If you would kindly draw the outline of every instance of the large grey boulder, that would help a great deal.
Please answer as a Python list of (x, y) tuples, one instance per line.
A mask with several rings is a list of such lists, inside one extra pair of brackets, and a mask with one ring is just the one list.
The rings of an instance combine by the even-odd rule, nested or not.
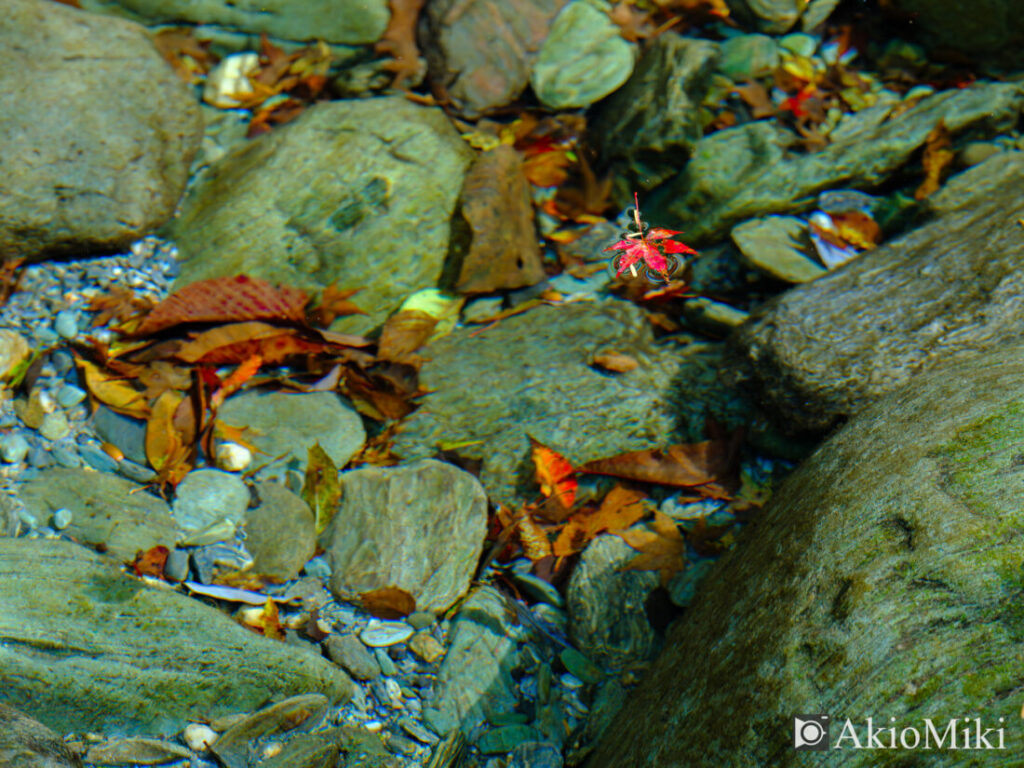
[(294, 122), (240, 146), (209, 167), (203, 179), (187, 195), (173, 230), (183, 261), (177, 287), (202, 279), (242, 273), (315, 291), (338, 280), (343, 287), (363, 288), (354, 301), (369, 314), (344, 318), (346, 330), (361, 332), (380, 322), (411, 292), (437, 284), (449, 245), (449, 224), (472, 152), (441, 109), (418, 106), (401, 97), (325, 102), (308, 110)]
[(384, 31), (390, 16), (387, 0), (238, 0), (79, 0), (82, 7), (91, 10), (124, 16), (148, 24), (166, 24), (183, 23), (215, 26), (224, 30), (255, 34), (264, 33), (280, 39), (300, 41), (322, 40), (328, 43), (351, 44), (366, 44), (376, 42)]
[(756, 390), (780, 423), (799, 429), (822, 430), (922, 372), (1024, 336), (1024, 232), (1017, 220), (1024, 217), (1024, 151), (1001, 154), (951, 179), (930, 201), (934, 217), (922, 226), (858, 258), (841, 269), (789, 291), (755, 311), (731, 340), (753, 378)]
[(0, 699), (59, 732), (134, 728), (148, 733), (179, 731), (189, 720), (213, 718), (262, 706), (269, 698), (321, 692), (332, 701), (345, 702), (353, 693), (353, 683), (341, 670), (323, 658), (249, 632), (221, 612), (182, 594), (148, 585), (125, 574), (98, 555), (66, 541), (0, 538), (0, 670), (4, 670)]
[(791, 213), (809, 209), (823, 190), (849, 188), (865, 190), (877, 187), (908, 161), (940, 120), (955, 135), (970, 128), (980, 136), (1012, 129), (1024, 104), (1024, 87), (1019, 83), (976, 83), (966, 88), (935, 93), (893, 119), (884, 119), (892, 109), (885, 105), (855, 115), (850, 128), (833, 132), (830, 145), (809, 155), (790, 151), (797, 137), (771, 121), (757, 121), (715, 132), (697, 142), (689, 162), (680, 173), (651, 192), (644, 209), (648, 219), (655, 224), (684, 230), (687, 242), (711, 241), (724, 235), (731, 226), (746, 219), (776, 213)]
[(0, 703), (0, 764), (8, 768), (81, 768), (81, 762), (78, 758), (53, 731), (9, 706)]
[[(746, 404), (718, 383), (718, 369), (725, 364), (720, 343), (657, 344), (645, 314), (629, 301), (611, 299), (537, 307), (485, 330), (461, 329), (428, 345), (420, 382), (430, 393), (407, 420), (393, 442), (395, 453), (407, 459), (435, 456), (439, 442), (468, 443), (458, 449), (459, 455), (483, 460), (480, 480), (492, 499), (514, 503), (537, 498), (529, 436), (564, 454), (574, 465), (620, 453), (701, 439), (708, 413), (732, 425), (745, 413)], [(634, 370), (614, 374), (594, 364), (595, 354), (614, 351), (633, 357), (639, 364)]]
[[(610, 727), (587, 768), (634, 767), (846, 766), (910, 765), (916, 753), (855, 748), (850, 729), (866, 745), (868, 716), (877, 727), (916, 728), (922, 740), (930, 717), (941, 734), (955, 717), (960, 749), (931, 750), (920, 764), (932, 766), (1018, 766), (1021, 758), (1012, 741), (1024, 678), (1019, 649), (1024, 632), (1022, 553), (1024, 549), (1024, 460), (1024, 346), (1018, 345), (924, 374), (851, 420), (784, 482), (760, 517), (721, 561), (685, 616), (670, 629), (665, 650)], [(831, 715), (832, 748), (828, 754), (794, 751), (792, 716), (812, 713)], [(981, 729), (1006, 727), (1007, 751), (963, 752), (963, 718), (980, 718)]]
[(1018, 68), (1024, 61), (1021, 54), (1021, 44), (1024, 39), (1024, 20), (1019, 3), (1014, 0), (893, 0), (887, 5), (888, 10), (900, 16), (913, 19), (911, 30), (926, 44), (940, 50), (954, 50), (981, 59), (993, 59)]
[(199, 109), (192, 93), (156, 51), (142, 26), (42, 0), (7, 0), (0, 16), (0, 49), (5, 53), (0, 72), (0, 200), (0, 258), (19, 257), (34, 259), (61, 253), (121, 249), (169, 220), (187, 181), (190, 162), (203, 135)]

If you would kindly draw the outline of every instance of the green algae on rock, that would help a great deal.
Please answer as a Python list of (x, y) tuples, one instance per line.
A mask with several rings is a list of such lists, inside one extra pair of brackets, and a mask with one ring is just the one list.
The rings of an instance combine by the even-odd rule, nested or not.
[(78, 545), (63, 541), (0, 538), (0, 667), (5, 671), (0, 699), (49, 726), (63, 731), (82, 730), (136, 729), (144, 733), (178, 731), (192, 718), (211, 718), (255, 709), (274, 696), (284, 697), (302, 693), (321, 693), (333, 702), (346, 702), (353, 692), (353, 681), (327, 660), (247, 631), (220, 611), (172, 591), (148, 585), (126, 575), (108, 561)]
[[(610, 728), (589, 765), (598, 768), (622, 765), (659, 768), (767, 765), (783, 768), (810, 764), (792, 745), (792, 715), (814, 712), (831, 714), (834, 736), (848, 717), (863, 735), (865, 718), (873, 716), (899, 728), (921, 726), (923, 717), (932, 717), (941, 730), (951, 718), (979, 718), (984, 727), (998, 728), (1019, 718), (1024, 630), (1022, 551), (1024, 544), (1024, 473), (1020, 446), (1024, 444), (1024, 347), (1019, 344), (931, 371), (862, 411), (789, 477), (737, 546), (718, 563), (715, 576), (671, 631), (663, 653)], [(831, 750), (831, 764), (855, 768), (905, 764), (906, 752), (888, 753), (900, 760), (885, 763), (874, 750)], [(933, 750), (929, 766), (967, 765), (963, 750)], [(1018, 752), (985, 750), (985, 766), (1018, 765)]]

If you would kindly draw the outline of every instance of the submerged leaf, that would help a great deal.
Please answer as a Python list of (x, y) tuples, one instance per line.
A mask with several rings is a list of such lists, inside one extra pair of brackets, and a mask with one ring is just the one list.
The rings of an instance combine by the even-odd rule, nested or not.
[(658, 571), (662, 586), (666, 586), (674, 574), (685, 567), (685, 541), (672, 518), (655, 509), (655, 518), (649, 529), (639, 528), (614, 532), (631, 547), (641, 552), (619, 570), (639, 570)]
[(606, 531), (611, 532), (627, 529), (642, 518), (646, 513), (643, 501), (646, 497), (645, 493), (616, 486), (605, 497), (598, 509), (585, 510), (572, 515), (554, 543), (553, 554), (560, 557), (568, 556), (584, 549), (589, 542), (599, 534)]
[(535, 475), (544, 496), (554, 498), (559, 506), (566, 511), (573, 505), (578, 487), (578, 482), (575, 477), (575, 471), (571, 465), (563, 456), (534, 439), (530, 437), (532, 456), (535, 467)]
[(341, 497), (341, 487), (338, 470), (333, 461), (317, 441), (309, 448), (305, 478), (301, 496), (314, 513), (316, 522), (315, 528), (317, 535), (323, 532), (337, 510)]
[(366, 611), (377, 618), (389, 620), (404, 618), (416, 610), (416, 602), (414, 597), (406, 591), (394, 586), (390, 586), (362, 593), (360, 597), (363, 607)]

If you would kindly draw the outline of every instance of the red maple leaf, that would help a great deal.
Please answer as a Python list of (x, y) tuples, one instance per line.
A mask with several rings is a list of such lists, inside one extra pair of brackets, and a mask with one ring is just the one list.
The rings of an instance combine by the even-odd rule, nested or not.
[(633, 193), (636, 203), (634, 215), (637, 231), (603, 250), (617, 250), (624, 251), (618, 262), (617, 276), (629, 269), (633, 277), (637, 276), (636, 265), (642, 263), (651, 271), (656, 273), (668, 282), (670, 278), (666, 253), (695, 254), (694, 250), (685, 244), (669, 239), (682, 232), (661, 228), (652, 228), (644, 232), (644, 226), (640, 218), (637, 193)]

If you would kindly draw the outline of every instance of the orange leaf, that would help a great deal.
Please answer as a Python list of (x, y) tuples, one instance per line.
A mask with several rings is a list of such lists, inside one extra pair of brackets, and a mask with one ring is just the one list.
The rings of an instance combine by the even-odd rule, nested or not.
[(138, 418), (146, 418), (149, 413), (149, 408), (142, 394), (121, 378), (111, 376), (104, 370), (84, 358), (78, 357), (76, 362), (82, 372), (88, 391), (98, 400), (117, 412)]
[(367, 314), (364, 310), (347, 300), (353, 295), (362, 289), (361, 288), (340, 290), (336, 282), (324, 287), (319, 303), (311, 313), (310, 321), (314, 324), (321, 327), (327, 327), (338, 317), (356, 314)]
[(203, 360), (211, 353), (222, 348), (229, 348), (242, 342), (252, 342), (274, 337), (292, 336), (296, 333), (293, 329), (271, 325), (263, 322), (251, 321), (218, 326), (200, 333), (177, 349), (175, 356), (182, 361), (192, 363), (199, 361), (220, 363), (220, 360)]
[(223, 382), (221, 386), (212, 396), (209, 405), (212, 410), (216, 410), (223, 404), (224, 400), (243, 386), (259, 369), (263, 362), (262, 357), (258, 354), (250, 357), (238, 366), (234, 372)]
[(611, 372), (621, 373), (635, 370), (639, 365), (638, 361), (634, 358), (628, 355), (614, 351), (609, 350), (595, 355), (593, 360), (594, 364)]
[(416, 602), (414, 597), (406, 591), (394, 586), (390, 586), (362, 593), (360, 597), (364, 609), (373, 616), (383, 619), (400, 619), (416, 611)]
[(157, 545), (144, 552), (139, 551), (134, 559), (129, 565), (137, 576), (148, 576), (163, 579), (166, 562), (169, 555), (169, 550), (166, 546)]
[(927, 136), (922, 157), (922, 163), (925, 173), (925, 178), (914, 194), (914, 199), (921, 201), (939, 189), (942, 178), (947, 171), (953, 160), (954, 154), (951, 148), (951, 134), (941, 118)]
[(848, 244), (862, 250), (869, 250), (875, 247), (881, 240), (882, 233), (880, 227), (868, 214), (858, 211), (848, 211), (850, 212), (830, 214), (836, 233), (844, 245)]
[(185, 397), (173, 390), (167, 390), (154, 403), (147, 425), (145, 439), (145, 447), (147, 459), (151, 465), (165, 481), (175, 485), (190, 469), (186, 461), (189, 448), (182, 439), (173, 422), (176, 410)]
[(261, 629), (263, 635), (269, 638), (281, 641), (285, 641), (285, 633), (280, 621), (278, 609), (276, 604), (272, 598), (268, 598), (266, 603), (259, 618), (259, 629)]
[(540, 484), (543, 495), (547, 497), (554, 497), (559, 505), (567, 511), (574, 503), (578, 484), (575, 478), (575, 471), (569, 462), (559, 454), (529, 436), (532, 450), (532, 456), (536, 472), (536, 480)]
[(560, 557), (568, 556), (584, 549), (589, 541), (604, 531), (614, 532), (628, 528), (646, 515), (643, 501), (646, 497), (645, 493), (616, 486), (606, 495), (598, 509), (582, 511), (571, 516), (554, 543), (553, 554)]
[(530, 183), (538, 187), (547, 187), (560, 186), (569, 178), (567, 169), (571, 163), (565, 151), (559, 150), (553, 150), (532, 155), (523, 162), (523, 172)]
[(134, 332), (134, 336), (146, 336), (177, 325), (190, 323), (235, 322), (253, 320), (276, 320), (301, 324), (305, 323), (306, 294), (300, 290), (287, 286), (276, 288), (268, 282), (243, 275), (233, 277), (215, 278), (191, 283), (174, 293), (155, 307)]
[(649, 529), (640, 528), (614, 532), (631, 547), (641, 552), (619, 570), (650, 570), (659, 572), (662, 586), (666, 586), (674, 573), (682, 570), (685, 566), (685, 542), (672, 518), (656, 510), (654, 520)]

